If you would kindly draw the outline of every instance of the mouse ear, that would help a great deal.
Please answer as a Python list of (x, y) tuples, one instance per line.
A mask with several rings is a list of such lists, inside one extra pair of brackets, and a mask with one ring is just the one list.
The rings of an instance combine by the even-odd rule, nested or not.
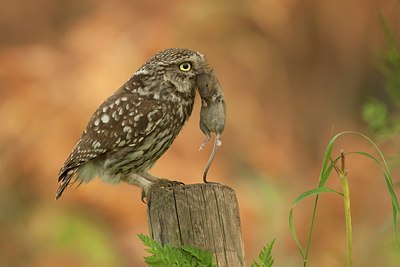
[(199, 74), (196, 77), (196, 82), (198, 87), (199, 93), (202, 99), (207, 98), (211, 98), (215, 96), (216, 95), (222, 95), (222, 89), (219, 82), (217, 78), (214, 70), (210, 68), (209, 71)]
[(196, 76), (196, 81), (200, 96), (203, 99), (208, 97), (210, 89), (210, 75), (207, 73), (203, 73)]

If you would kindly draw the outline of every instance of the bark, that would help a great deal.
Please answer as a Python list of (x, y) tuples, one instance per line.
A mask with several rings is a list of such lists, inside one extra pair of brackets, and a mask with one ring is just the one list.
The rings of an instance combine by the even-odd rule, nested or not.
[(201, 249), (210, 251), (214, 254), (218, 266), (244, 266), (244, 250), (241, 233), (240, 219), (237, 199), (234, 191), (225, 185), (211, 183), (207, 184), (196, 184), (157, 189), (152, 192), (148, 206), (148, 217), (150, 233), (155, 240), (162, 244), (169, 244), (177, 246), (184, 245), (190, 245)]

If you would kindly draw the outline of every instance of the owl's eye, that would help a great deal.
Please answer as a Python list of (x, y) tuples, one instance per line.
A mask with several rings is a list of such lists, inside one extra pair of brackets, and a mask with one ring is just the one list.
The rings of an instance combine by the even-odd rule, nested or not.
[(190, 71), (192, 66), (190, 62), (183, 62), (185, 63), (181, 63), (179, 67), (180, 70), (186, 72)]

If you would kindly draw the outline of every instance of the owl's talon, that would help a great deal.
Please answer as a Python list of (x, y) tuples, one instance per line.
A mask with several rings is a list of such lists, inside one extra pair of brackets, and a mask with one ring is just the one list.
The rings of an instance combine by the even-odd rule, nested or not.
[[(162, 178), (160, 178), (160, 179), (153, 183), (147, 191), (147, 193), (143, 190), (141, 194), (141, 199), (143, 203), (148, 204), (150, 203), (150, 196), (151, 196), (153, 191), (159, 188), (168, 188), (178, 186), (185, 185), (183, 182), (170, 180)], [(146, 199), (146, 201), (143, 200)]]
[(182, 185), (184, 185), (184, 183), (179, 181), (170, 180), (162, 178), (160, 179), (154, 183), (151, 187), (158, 188), (164, 188), (177, 186)]

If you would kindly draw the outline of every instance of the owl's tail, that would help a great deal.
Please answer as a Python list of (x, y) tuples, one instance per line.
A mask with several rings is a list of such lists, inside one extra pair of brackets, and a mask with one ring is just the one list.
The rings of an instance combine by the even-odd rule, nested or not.
[(76, 169), (72, 169), (70, 170), (69, 170), (60, 174), (58, 181), (61, 182), (57, 191), (56, 194), (55, 198), (56, 200), (61, 197), (62, 194), (67, 187), (70, 183), (76, 172)]

